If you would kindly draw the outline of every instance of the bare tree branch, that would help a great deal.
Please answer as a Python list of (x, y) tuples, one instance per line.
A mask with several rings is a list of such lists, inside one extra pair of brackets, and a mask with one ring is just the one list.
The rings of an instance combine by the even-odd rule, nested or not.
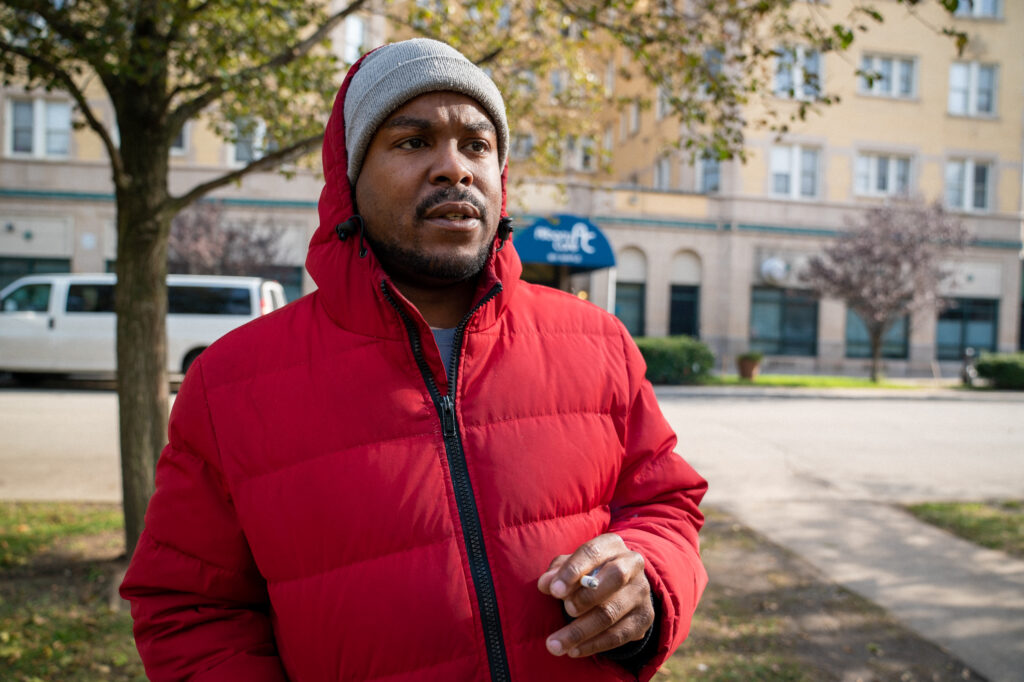
[(323, 40), (335, 26), (364, 5), (368, 0), (353, 0), (350, 4), (324, 21), (311, 35), (299, 42), (284, 49), (266, 61), (240, 70), (227, 76), (211, 76), (199, 83), (175, 88), (169, 96), (169, 100), (182, 92), (205, 88), (205, 91), (175, 108), (170, 115), (171, 125), (175, 128), (196, 115), (226, 92), (229, 88), (231, 82), (240, 82), (266, 71), (284, 66), (305, 55)]
[(71, 74), (52, 62), (30, 51), (12, 44), (6, 41), (0, 40), (0, 54), (13, 54), (42, 68), (70, 94), (83, 114), (89, 127), (100, 137), (110, 159), (115, 184), (120, 187), (124, 181), (124, 168), (119, 149), (114, 143), (107, 129), (98, 119), (86, 99), (83, 91), (75, 82)]
[(170, 198), (164, 208), (173, 215), (206, 194), (220, 187), (240, 179), (250, 173), (266, 169), (271, 169), (282, 163), (295, 159), (312, 150), (322, 143), (323, 135), (319, 134), (302, 139), (291, 145), (268, 154), (252, 162), (245, 166), (198, 185), (182, 195)]

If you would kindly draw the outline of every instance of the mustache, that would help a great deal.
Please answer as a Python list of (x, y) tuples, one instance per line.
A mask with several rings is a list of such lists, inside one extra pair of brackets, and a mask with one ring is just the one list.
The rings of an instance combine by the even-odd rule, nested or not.
[(480, 213), (481, 220), (486, 224), (487, 214), (486, 207), (482, 201), (467, 189), (450, 186), (439, 190), (426, 197), (416, 206), (415, 211), (417, 219), (425, 219), (426, 212), (438, 205), (448, 202), (464, 202), (473, 205)]

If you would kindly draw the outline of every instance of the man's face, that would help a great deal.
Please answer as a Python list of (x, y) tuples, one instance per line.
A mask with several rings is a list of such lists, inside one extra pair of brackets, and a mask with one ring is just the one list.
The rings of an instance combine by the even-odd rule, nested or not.
[(356, 200), (359, 212), (366, 223), (366, 237), (389, 275), (394, 279), (423, 286), (441, 286), (470, 279), (482, 270), (495, 236), (501, 209), (501, 174), (498, 162), (497, 135), (493, 123), (480, 105), (469, 97), (449, 92), (433, 92), (416, 97), (391, 114), (378, 129), (368, 149), (356, 186)]

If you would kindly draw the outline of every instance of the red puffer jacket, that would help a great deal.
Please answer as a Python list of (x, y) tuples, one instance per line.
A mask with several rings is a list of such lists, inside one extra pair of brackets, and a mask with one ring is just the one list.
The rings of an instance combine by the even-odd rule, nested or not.
[(121, 590), (132, 603), (136, 641), (150, 679), (223, 681), (432, 680), (596, 681), (636, 679), (603, 656), (575, 659), (548, 654), (544, 639), (566, 623), (558, 601), (537, 591), (536, 581), (552, 559), (609, 530), (645, 557), (647, 575), (661, 606), (657, 654), (640, 672), (646, 680), (683, 640), (706, 578), (696, 547), (705, 482), (673, 451), (676, 438), (661, 415), (637, 349), (617, 319), (569, 295), (520, 282), (520, 261), (510, 244), (492, 257), (482, 278), (477, 303), (456, 334), (457, 361), (448, 377), (428, 326), (412, 305), (395, 289), (370, 251), (361, 258), (358, 238), (339, 241), (332, 228), (350, 215), (342, 116), (346, 79), (327, 129), (323, 154), (327, 181), (320, 203), (321, 221), (306, 263), (320, 290), (230, 334), (204, 352), (187, 376), (175, 402), (144, 531)]

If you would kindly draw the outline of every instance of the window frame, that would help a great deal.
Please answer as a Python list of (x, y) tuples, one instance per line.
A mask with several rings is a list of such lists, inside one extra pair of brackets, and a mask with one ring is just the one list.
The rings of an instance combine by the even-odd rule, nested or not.
[[(950, 63), (947, 82), (947, 101), (946, 112), (948, 116), (967, 118), (994, 118), (998, 117), (999, 101), (999, 88), (1000, 80), (999, 65), (994, 63), (985, 63), (978, 61), (961, 61), (957, 60)], [(966, 101), (963, 106), (963, 111), (953, 110), (953, 75), (955, 67), (963, 67), (967, 68), (966, 83)], [(978, 103), (980, 91), (980, 73), (982, 69), (991, 69), (992, 74), (991, 89), (991, 106), (989, 110), (982, 111), (978, 109)]]
[[(801, 101), (809, 101), (821, 96), (824, 90), (825, 74), (823, 52), (801, 45), (779, 48), (775, 58), (775, 62), (772, 77), (772, 92), (777, 98)], [(780, 88), (780, 74), (788, 56), (792, 55), (792, 60), (789, 69), (790, 87)], [(816, 67), (815, 71), (808, 71), (807, 64), (810, 55), (815, 55)], [(816, 77), (816, 82), (808, 82), (805, 78), (808, 73), (814, 73)], [(809, 94), (808, 89), (813, 89)]]
[[(996, 165), (993, 160), (987, 159), (956, 157), (950, 157), (945, 160), (943, 171), (943, 202), (948, 209), (966, 213), (989, 213), (994, 211), (996, 183), (993, 179)], [(959, 203), (953, 205), (949, 201), (950, 190), (949, 183), (949, 168), (955, 164), (960, 165), (962, 169), (962, 184)], [(986, 167), (985, 182), (985, 206), (981, 207), (976, 206), (974, 200), (976, 196), (976, 169), (980, 166)]]
[[(890, 86), (889, 91), (882, 90), (882, 86), (885, 81), (882, 77), (875, 78), (869, 86), (867, 77), (863, 73), (859, 76), (857, 93), (861, 95), (897, 100), (913, 100), (918, 98), (919, 76), (918, 60), (917, 56), (898, 55), (874, 52), (866, 52), (861, 55), (861, 63), (860, 70), (880, 74), (884, 73), (881, 66), (884, 62), (890, 62), (892, 66), (892, 74), (889, 80)], [(899, 87), (900, 77), (900, 66), (905, 63), (910, 63), (911, 91), (905, 94), (901, 92)], [(871, 65), (865, 65), (869, 60)]]
[(965, 1), (959, 4), (953, 15), (957, 19), (1003, 19), (1003, 0), (992, 0), (994, 6), (992, 13), (986, 13), (982, 11), (983, 5), (982, 0), (976, 0), (972, 2)]
[[(5, 157), (17, 159), (50, 160), (66, 160), (73, 157), (74, 144), (73, 135), (74, 130), (73, 119), (74, 106), (71, 100), (56, 97), (25, 95), (15, 95), (6, 98), (3, 147)], [(67, 107), (67, 129), (58, 131), (65, 133), (67, 138), (66, 151), (58, 153), (50, 152), (48, 148), (48, 136), (51, 131), (49, 124), (49, 107), (58, 105)], [(15, 150), (14, 135), (16, 131), (14, 117), (15, 104), (31, 104), (32, 126), (30, 133), (31, 147), (29, 151)]]
[[(897, 153), (871, 152), (858, 152), (854, 158), (853, 178), (855, 195), (867, 197), (908, 197), (912, 192), (914, 165), (914, 158), (909, 155), (904, 155)], [(905, 161), (907, 165), (907, 184), (904, 191), (900, 191), (898, 187), (899, 169), (899, 161)], [(886, 171), (887, 187), (883, 189), (878, 189), (879, 163), (880, 159), (886, 159)], [(862, 175), (858, 165), (864, 159), (867, 163), (867, 188), (861, 188), (860, 179)]]
[[(999, 313), (1000, 299), (983, 297), (951, 297), (946, 299), (947, 307), (937, 314), (935, 320), (936, 327), (935, 340), (935, 359), (942, 361), (962, 361), (965, 352), (968, 347), (974, 348), (976, 352), (985, 351), (997, 351), (999, 341)], [(992, 342), (990, 346), (983, 347), (967, 344), (967, 338), (969, 315), (976, 310), (984, 309), (991, 310), (991, 316), (988, 320), (992, 330)], [(959, 327), (959, 335), (956, 356), (942, 350), (952, 346), (940, 344), (940, 332), (939, 328), (944, 318), (948, 321), (952, 321), (953, 316), (948, 313), (959, 311), (956, 321)]]
[[(819, 351), (820, 300), (808, 290), (755, 285), (751, 289), (750, 299), (749, 344), (751, 350), (762, 352), (767, 355), (806, 357), (816, 357)], [(779, 335), (775, 337), (755, 337), (754, 317), (757, 303), (771, 303), (769, 294), (778, 298), (779, 312)], [(787, 337), (787, 311), (800, 308), (813, 308), (813, 338), (802, 339), (798, 337)], [(757, 300), (758, 294), (762, 294), (762, 301)]]
[[(696, 164), (696, 179), (695, 190), (701, 194), (718, 194), (721, 192), (722, 180), (722, 167), (721, 160), (715, 157), (708, 155), (704, 155), (699, 157)], [(714, 188), (707, 187), (707, 180), (709, 176), (707, 169), (708, 165), (712, 165), (717, 169), (714, 176), (717, 180)]]
[[(798, 144), (771, 145), (768, 157), (769, 166), (768, 173), (770, 195), (775, 198), (802, 201), (816, 201), (822, 199), (822, 148), (814, 145)], [(777, 192), (775, 184), (776, 175), (775, 162), (777, 155), (777, 151), (788, 151), (788, 189), (786, 193)], [(804, 174), (803, 161), (804, 152), (814, 152), (815, 156), (814, 185), (814, 193), (809, 195), (802, 192), (802, 182)]]
[[(851, 359), (871, 359), (870, 337), (865, 324), (855, 310), (847, 306), (844, 334), (844, 357)], [(881, 358), (888, 360), (904, 360), (909, 359), (910, 315), (904, 315), (894, 321), (882, 338)], [(859, 323), (864, 331), (864, 339), (854, 339), (852, 343), (850, 338), (851, 322), (855, 325)]]

